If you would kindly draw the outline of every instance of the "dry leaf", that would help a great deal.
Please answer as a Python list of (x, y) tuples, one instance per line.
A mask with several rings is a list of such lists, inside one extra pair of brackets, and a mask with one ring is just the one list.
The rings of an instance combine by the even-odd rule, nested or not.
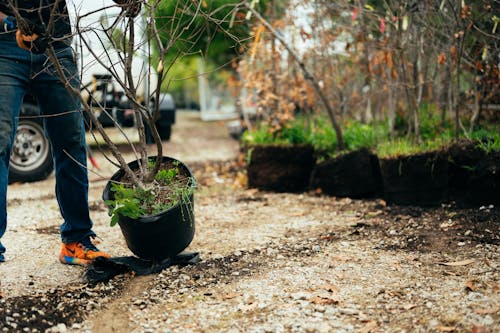
[(233, 292), (235, 293), (228, 293), (223, 296), (224, 299), (232, 299), (238, 297), (242, 295), (241, 293), (237, 293)]
[(471, 333), (487, 333), (487, 330), (485, 326), (478, 326), (474, 325), (471, 330)]
[(474, 280), (470, 280), (466, 282), (466, 288), (470, 290), (471, 291), (475, 291), (479, 288), (475, 285), (475, 281)]
[(406, 310), (410, 310), (416, 307), (418, 305), (414, 304), (407, 304), (402, 307)]
[(473, 259), (467, 259), (465, 260), (453, 262), (437, 262), (437, 264), (448, 266), (463, 266), (471, 264), (475, 262), (475, 260)]
[(370, 321), (362, 328), (357, 332), (360, 333), (368, 333), (373, 332), (377, 327), (378, 329), (378, 325), (376, 321)]
[(486, 309), (474, 309), (473, 312), (480, 315), (494, 314), (498, 312), (499, 312), (499, 308), (490, 308)]
[(446, 326), (437, 326), (436, 329), (442, 332), (452, 332), (456, 330), (456, 327)]
[(492, 292), (496, 294), (500, 293), (500, 285), (499, 285), (495, 283), (488, 283), (488, 287), (492, 289)]
[(446, 61), (446, 55), (444, 53), (440, 53), (442, 54), (439, 54), (437, 60), (438, 64), (443, 65)]
[(298, 217), (303, 216), (306, 214), (303, 211), (302, 212), (298, 212), (290, 213), (287, 215), (290, 217)]
[(316, 296), (310, 299), (310, 301), (311, 303), (319, 305), (325, 305), (338, 304), (339, 302), (338, 300), (331, 298), (327, 298), (319, 296)]
[(260, 191), (257, 189), (249, 189), (245, 191), (245, 194), (248, 196), (252, 196)]
[(241, 309), (244, 312), (249, 312), (254, 310), (258, 308), (258, 304), (257, 302), (253, 302), (249, 304), (247, 304), (242, 306)]
[(333, 292), (337, 293), (341, 290), (338, 287), (332, 284), (326, 284), (321, 286), (320, 287), (320, 288), (329, 292)]
[(341, 262), (345, 263), (353, 260), (352, 259), (352, 258), (345, 256), (335, 256), (331, 257), (332, 261), (337, 262)]

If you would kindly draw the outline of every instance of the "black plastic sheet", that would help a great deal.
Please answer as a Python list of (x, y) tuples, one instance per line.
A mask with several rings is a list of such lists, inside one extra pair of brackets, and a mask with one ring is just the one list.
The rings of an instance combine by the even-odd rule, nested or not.
[(159, 261), (142, 259), (134, 256), (114, 257), (112, 258), (98, 257), (87, 267), (84, 277), (89, 283), (93, 284), (101, 282), (106, 282), (117, 275), (134, 272), (138, 275), (147, 275), (161, 272), (163, 270), (173, 265), (178, 265), (182, 266), (199, 263), (201, 260), (198, 252), (183, 252), (175, 256)]

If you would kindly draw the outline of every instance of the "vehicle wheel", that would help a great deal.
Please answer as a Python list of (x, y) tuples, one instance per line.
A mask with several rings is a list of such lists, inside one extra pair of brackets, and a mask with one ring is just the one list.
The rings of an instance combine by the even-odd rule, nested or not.
[(30, 120), (26, 120), (20, 119), (12, 148), (12, 152), (10, 157), (9, 182), (18, 181), (27, 182), (45, 179), (53, 170), (53, 163), (49, 141), (45, 136), (42, 125), (38, 122)]

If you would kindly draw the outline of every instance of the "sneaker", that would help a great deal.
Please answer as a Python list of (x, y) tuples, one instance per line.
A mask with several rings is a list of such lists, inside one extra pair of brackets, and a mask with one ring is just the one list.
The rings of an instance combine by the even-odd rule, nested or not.
[(80, 265), (84, 266), (90, 264), (95, 258), (100, 257), (104, 257), (108, 258), (112, 257), (108, 254), (99, 250), (91, 241), (89, 237), (86, 239), (79, 242), (75, 242), (67, 244), (62, 243), (62, 249), (59, 258), (60, 262), (66, 264), (76, 265)]

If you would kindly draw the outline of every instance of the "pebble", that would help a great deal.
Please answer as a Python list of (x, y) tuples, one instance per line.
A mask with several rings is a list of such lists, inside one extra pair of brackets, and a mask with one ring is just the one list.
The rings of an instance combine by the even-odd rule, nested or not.
[(349, 315), (355, 315), (359, 314), (359, 310), (351, 308), (339, 308), (338, 311), (339, 313)]
[(303, 292), (298, 292), (291, 295), (292, 299), (297, 300), (307, 300), (310, 296), (310, 294)]

